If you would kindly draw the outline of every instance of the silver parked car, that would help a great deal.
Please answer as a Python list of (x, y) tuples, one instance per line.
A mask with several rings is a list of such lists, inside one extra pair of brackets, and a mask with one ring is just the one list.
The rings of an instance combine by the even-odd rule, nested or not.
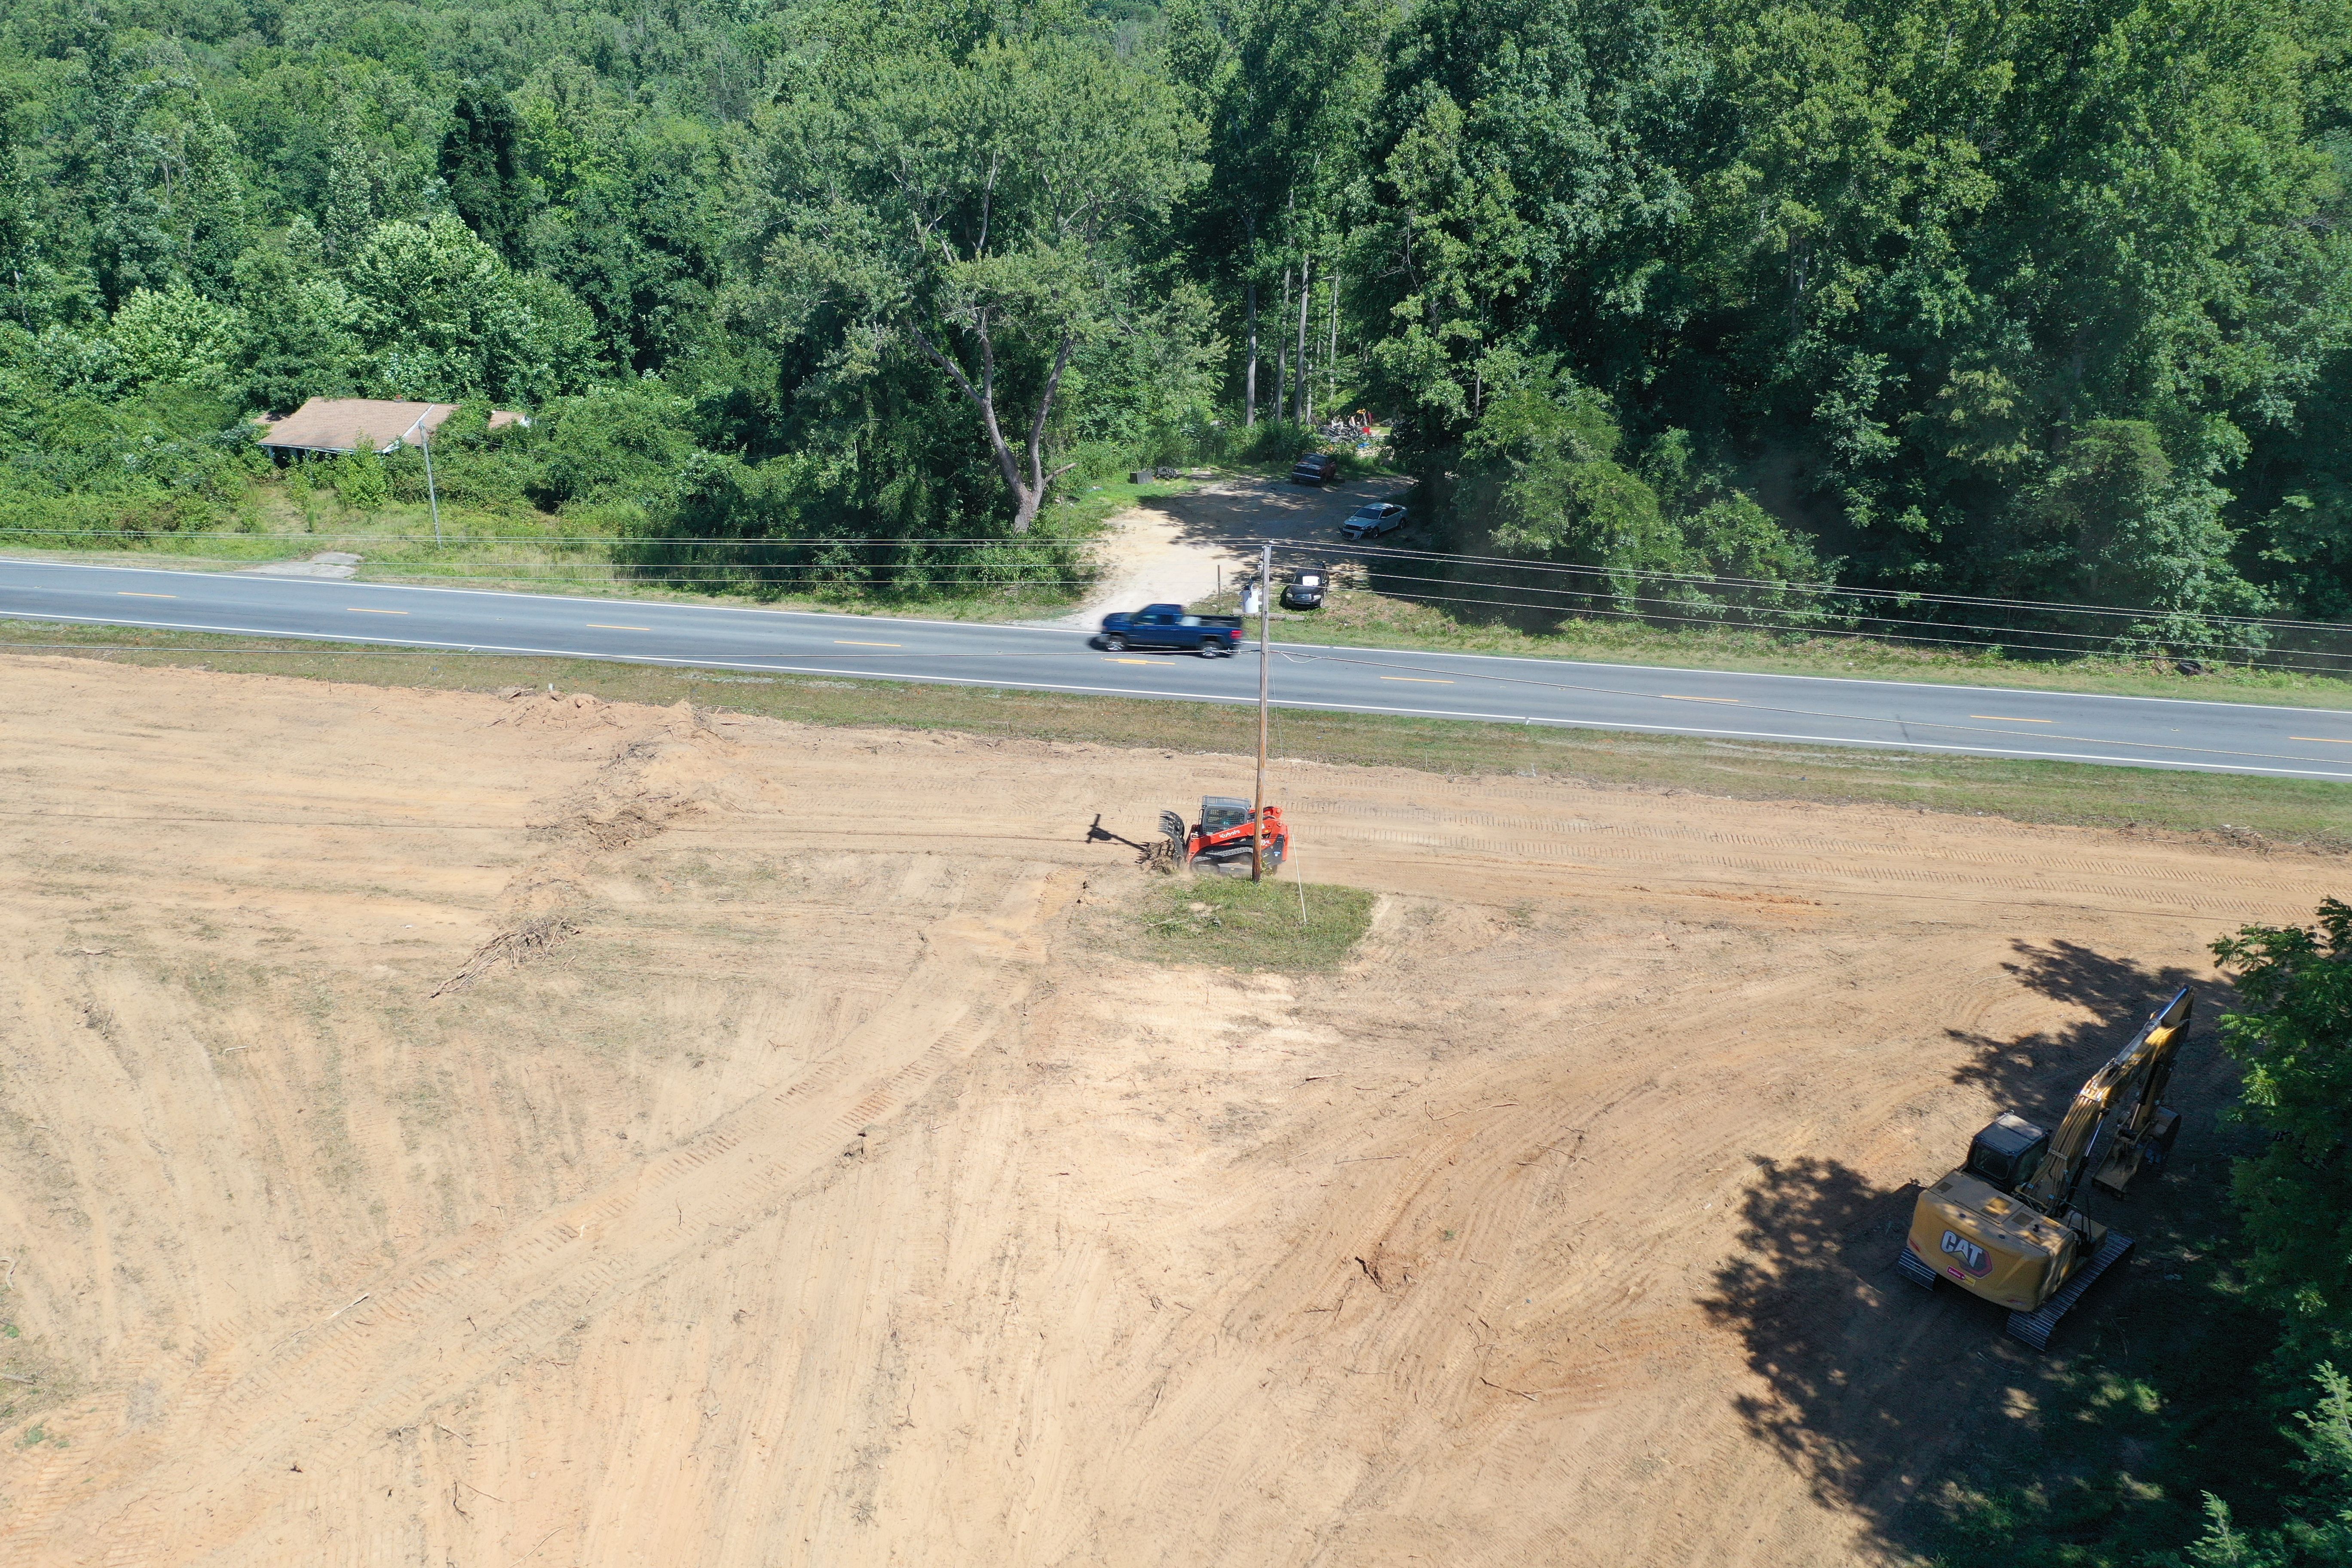
[(1371, 502), (1359, 509), (1342, 526), (1343, 539), (1357, 541), (1387, 533), (1402, 526), (1406, 520), (1406, 508), (1392, 502)]

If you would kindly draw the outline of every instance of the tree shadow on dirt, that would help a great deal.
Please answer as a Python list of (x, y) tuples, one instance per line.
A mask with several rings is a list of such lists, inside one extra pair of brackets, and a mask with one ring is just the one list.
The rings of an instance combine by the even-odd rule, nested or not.
[[(2006, 1312), (1952, 1288), (1925, 1293), (1894, 1269), (1912, 1214), (1919, 1182), (1881, 1187), (1836, 1157), (1757, 1158), (1738, 1251), (1719, 1267), (1701, 1306), (1716, 1324), (1738, 1335), (1763, 1391), (1742, 1396), (1737, 1407), (1751, 1432), (1807, 1479), (1822, 1504), (1862, 1518), (1890, 1558), (1934, 1552), (1948, 1542), (1951, 1522), (1934, 1495), (1961, 1452), (2028, 1438), (2063, 1358), (2095, 1347), (2134, 1287), (2130, 1277), (2102, 1281), (2062, 1329), (2048, 1358), (2004, 1336)], [(2052, 1126), (2084, 1078), (2190, 974), (2179, 969), (2149, 967), (2068, 942), (2020, 945), (2009, 971), (2033, 992), (2084, 1007), (2090, 1016), (2063, 1030), (2015, 1041), (1948, 1030), (1969, 1052), (1952, 1080), (1984, 1089), (1993, 1103)], [(2217, 995), (2200, 985), (2199, 1015), (2168, 1099), (2190, 1116), (2185, 1142), (2210, 1131), (2235, 1081), (2211, 1038)], [(1918, 1179), (1932, 1181), (1965, 1156), (1964, 1137), (1954, 1148), (1922, 1149)], [(2136, 1222), (2178, 1199), (2162, 1183)]]
[[(1975, 1053), (1954, 1071), (1953, 1082), (1982, 1088), (1995, 1102), (2053, 1128), (2097, 1060), (2124, 1044), (2157, 1008), (2183, 984), (2200, 984), (2197, 1037), (2210, 1024), (2218, 994), (2195, 973), (2178, 965), (2152, 968), (2109, 957), (2080, 944), (2061, 940), (2045, 945), (2017, 942), (2017, 960), (2002, 966), (2029, 991), (2083, 1009), (2088, 1016), (2068, 1028), (2011, 1041), (1959, 1030), (1946, 1033)], [(2183, 1066), (2192, 1065), (2184, 1050)]]

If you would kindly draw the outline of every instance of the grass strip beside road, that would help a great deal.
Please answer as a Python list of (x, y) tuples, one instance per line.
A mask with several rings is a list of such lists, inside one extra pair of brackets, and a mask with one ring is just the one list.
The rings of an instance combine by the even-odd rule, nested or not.
[[(1529, 630), (1498, 618), (1483, 623), (1467, 608), (1458, 615), (1384, 594), (1334, 587), (1318, 612), (1275, 612), (1275, 640), (1349, 647), (1409, 649), (1656, 667), (1886, 680), (2340, 710), (2352, 709), (2352, 679), (2213, 664), (2196, 678), (2178, 673), (2168, 659), (2098, 656), (2057, 660), (2011, 657), (1996, 648), (1964, 650), (1828, 636), (1769, 632), (1735, 626), (1674, 629), (1625, 621), (1538, 616), (1544, 629)], [(1239, 609), (1236, 591), (1192, 605), (1200, 613), (1234, 614)]]
[[(1402, 767), (1444, 774), (1516, 774), (1748, 799), (1883, 805), (2048, 824), (2198, 834), (2254, 848), (2268, 841), (2341, 853), (2352, 850), (2352, 784), (1839, 747), (1725, 742), (1696, 738), (1276, 709), (1273, 723), (1276, 760)], [(248, 638), (0, 621), (0, 652), (61, 653), (118, 661), (425, 689), (489, 691), (521, 686), (665, 706), (684, 700), (707, 708), (830, 726), (869, 726), (1240, 756), (1255, 751), (1255, 713), (1247, 706), (701, 670), (572, 659), (396, 651), (304, 643), (258, 647)]]

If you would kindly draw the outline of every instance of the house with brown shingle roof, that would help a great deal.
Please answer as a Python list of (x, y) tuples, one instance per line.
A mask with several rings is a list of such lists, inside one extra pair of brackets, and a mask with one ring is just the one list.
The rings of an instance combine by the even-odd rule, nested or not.
[[(458, 408), (458, 405), (376, 399), (313, 397), (289, 415), (256, 421), (262, 426), (257, 444), (278, 455), (345, 455), (365, 447), (382, 455), (425, 439)], [(529, 424), (528, 417), (516, 412), (493, 410), (488, 420), (489, 429)]]

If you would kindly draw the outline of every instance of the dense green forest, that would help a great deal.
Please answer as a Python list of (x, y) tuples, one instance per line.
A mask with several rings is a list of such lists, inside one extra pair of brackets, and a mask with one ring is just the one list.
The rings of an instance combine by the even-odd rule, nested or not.
[(2190, 636), (2224, 615), (2352, 617), (2352, 273), (2339, 221), (2352, 146), (2342, 0), (1185, 0), (987, 5), (972, 0), (546, 0), (326, 5), (308, 0), (15, 0), (0, 25), (1, 527), (143, 532), (252, 524), (249, 416), (332, 393), (467, 400), (530, 410), (530, 431), (452, 430), (446, 483), (457, 500), (637, 537), (899, 542), (1051, 536), (1055, 505), (1089, 476), (1149, 463), (1280, 456), (1335, 411), (1370, 410), (1456, 551), (1646, 570), (2131, 605)]

